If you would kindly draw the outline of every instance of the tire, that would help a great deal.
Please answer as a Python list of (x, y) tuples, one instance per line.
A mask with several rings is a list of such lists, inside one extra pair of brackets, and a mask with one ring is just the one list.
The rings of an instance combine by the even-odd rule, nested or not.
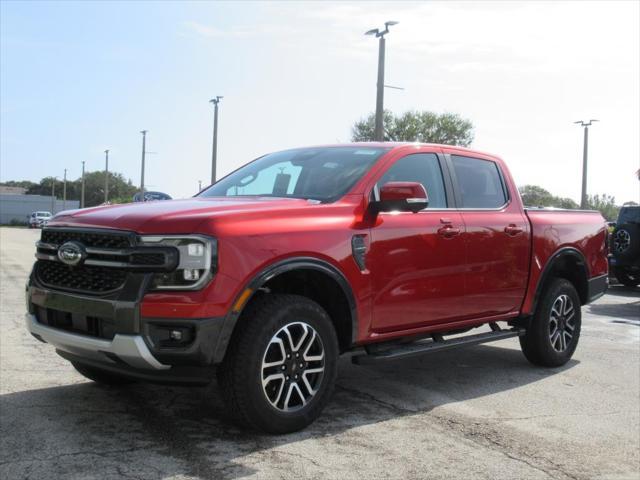
[(100, 384), (113, 386), (122, 385), (127, 385), (135, 382), (134, 380), (124, 377), (102, 370), (89, 366), (73, 362), (72, 364), (76, 371), (88, 379)]
[(630, 287), (634, 287), (640, 285), (640, 272), (634, 274), (629, 272), (626, 268), (618, 266), (614, 268), (614, 274), (616, 278), (619, 282), (625, 286)]
[(626, 223), (616, 227), (616, 228), (612, 236), (612, 251), (615, 257), (621, 259), (621, 260), (632, 261), (640, 255), (640, 225), (633, 223)]
[(550, 281), (543, 291), (530, 324), (524, 336), (520, 336), (520, 344), (525, 357), (533, 364), (546, 367), (558, 367), (567, 363), (571, 358), (578, 344), (581, 327), (581, 304), (580, 299), (572, 283), (564, 279), (556, 278)]
[(305, 297), (294, 295), (266, 294), (252, 301), (243, 314), (234, 332), (224, 360), (218, 371), (218, 381), (223, 398), (232, 419), (241, 426), (255, 429), (274, 434), (290, 433), (306, 427), (318, 417), (330, 399), (337, 374), (338, 345), (336, 333), (329, 317), (321, 306)]

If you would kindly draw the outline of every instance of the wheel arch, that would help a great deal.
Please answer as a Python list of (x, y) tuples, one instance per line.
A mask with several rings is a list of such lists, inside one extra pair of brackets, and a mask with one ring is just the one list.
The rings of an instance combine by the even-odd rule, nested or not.
[(557, 251), (549, 258), (544, 267), (537, 285), (533, 305), (532, 312), (535, 312), (543, 292), (551, 279), (556, 278), (564, 278), (573, 284), (583, 305), (589, 302), (589, 271), (586, 260), (580, 251), (572, 247), (564, 247)]
[[(328, 313), (336, 330), (341, 351), (345, 351), (356, 342), (358, 327), (358, 320), (356, 302), (352, 289), (345, 275), (336, 267), (327, 261), (314, 257), (292, 257), (270, 264), (253, 277), (242, 290), (234, 302), (234, 306), (228, 314), (216, 350), (214, 362), (221, 362), (238, 321), (249, 304), (259, 296), (271, 293), (291, 293), (303, 295), (319, 303)], [(312, 284), (321, 287), (310, 293), (308, 287)], [(328, 302), (329, 298), (333, 299), (335, 294), (335, 301)]]

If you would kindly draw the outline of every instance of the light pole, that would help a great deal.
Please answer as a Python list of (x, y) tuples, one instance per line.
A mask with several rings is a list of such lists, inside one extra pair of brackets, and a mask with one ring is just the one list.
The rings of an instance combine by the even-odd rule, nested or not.
[(55, 214), (55, 183), (56, 177), (52, 177), (52, 182), (51, 201), (51, 213), (54, 214)]
[(105, 152), (105, 186), (104, 195), (105, 193), (104, 201), (105, 205), (108, 201), (109, 180), (109, 168), (108, 164), (109, 160), (109, 150), (107, 149), (103, 152)]
[(81, 195), (80, 208), (84, 208), (85, 206), (85, 161), (82, 161), (82, 167), (81, 188)]
[(63, 210), (66, 210), (66, 191), (67, 169), (64, 169), (63, 186)]
[(584, 127), (583, 159), (582, 181), (581, 198), (580, 209), (587, 209), (587, 170), (588, 148), (588, 127), (592, 125), (593, 122), (598, 122), (598, 119), (591, 119), (587, 121), (579, 121), (573, 122), (583, 127)]
[(146, 141), (146, 136), (147, 130), (143, 130), (139, 133), (142, 133), (142, 148), (141, 171), (141, 182), (140, 186), (141, 196), (144, 200), (144, 177), (145, 173)]
[(213, 103), (214, 107), (214, 120), (213, 129), (212, 152), (212, 163), (211, 180), (211, 184), (215, 183), (216, 179), (217, 147), (217, 140), (218, 118), (218, 105), (223, 96), (217, 96), (208, 102)]
[(383, 122), (384, 106), (384, 73), (385, 51), (385, 40), (384, 35), (389, 32), (389, 27), (399, 23), (395, 21), (386, 21), (384, 30), (377, 29), (373, 29), (366, 32), (365, 35), (375, 35), (379, 40), (378, 66), (377, 81), (376, 109), (375, 116), (375, 120), (374, 141), (384, 141), (384, 126)]

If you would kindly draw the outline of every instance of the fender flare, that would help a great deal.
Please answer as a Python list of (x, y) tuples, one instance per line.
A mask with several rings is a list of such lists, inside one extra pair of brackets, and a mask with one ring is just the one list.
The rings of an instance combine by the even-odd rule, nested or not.
[[(589, 272), (586, 260), (584, 256), (580, 251), (573, 247), (563, 247), (552, 254), (547, 261), (543, 268), (536, 286), (534, 300), (532, 306), (531, 314), (535, 313), (540, 296), (544, 287), (550, 276), (553, 269), (558, 262), (565, 258), (571, 257), (575, 259), (581, 268), (585, 280), (588, 284), (589, 276)], [(582, 303), (586, 303), (585, 299), (579, 293)]]
[(346, 277), (339, 269), (327, 261), (314, 257), (290, 257), (270, 264), (253, 277), (244, 287), (234, 301), (233, 306), (247, 288), (253, 291), (238, 311), (230, 310), (225, 317), (224, 323), (218, 340), (214, 357), (214, 364), (222, 361), (236, 324), (244, 309), (259, 289), (269, 281), (281, 274), (295, 270), (314, 270), (326, 274), (338, 283), (347, 300), (350, 312), (351, 328), (351, 340), (352, 344), (356, 342), (358, 331), (358, 319), (356, 301), (351, 286)]

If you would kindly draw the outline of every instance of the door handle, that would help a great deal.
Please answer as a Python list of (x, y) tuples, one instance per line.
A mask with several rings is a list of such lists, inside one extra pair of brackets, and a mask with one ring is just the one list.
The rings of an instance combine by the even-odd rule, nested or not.
[(450, 238), (460, 234), (461, 230), (457, 227), (453, 227), (452, 225), (448, 224), (436, 230), (438, 233), (446, 238)]
[(524, 229), (514, 224), (510, 224), (504, 228), (504, 232), (508, 235), (513, 236), (523, 233)]

